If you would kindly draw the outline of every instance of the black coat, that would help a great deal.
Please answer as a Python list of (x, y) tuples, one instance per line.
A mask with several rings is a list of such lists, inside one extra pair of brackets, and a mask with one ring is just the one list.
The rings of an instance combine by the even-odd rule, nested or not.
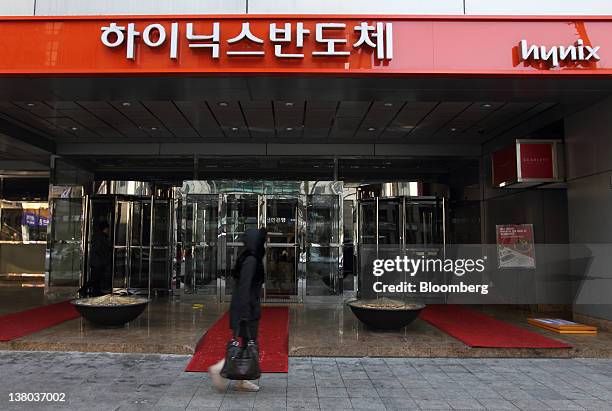
[(230, 326), (233, 330), (237, 330), (241, 320), (252, 321), (256, 321), (260, 319), (261, 313), (261, 307), (260, 298), (261, 288), (264, 281), (264, 274), (263, 259), (265, 252), (266, 231), (262, 229), (248, 229), (243, 236), (245, 247), (238, 258), (234, 269), (235, 281), (235, 285), (230, 306)]

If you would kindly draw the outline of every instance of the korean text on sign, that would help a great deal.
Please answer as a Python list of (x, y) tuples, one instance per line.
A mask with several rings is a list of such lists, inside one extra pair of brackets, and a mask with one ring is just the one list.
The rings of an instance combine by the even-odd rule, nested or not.
[[(315, 24), (314, 33), (305, 27), (303, 22), (289, 23), (270, 23), (266, 40), (252, 33), (250, 22), (243, 22), (239, 33), (229, 33), (233, 36), (226, 40), (228, 46), (224, 53), (228, 56), (264, 56), (266, 52), (262, 47), (268, 40), (274, 47), (274, 56), (280, 58), (304, 58), (304, 44), (311, 36), (318, 47), (312, 51), (312, 56), (350, 56), (351, 50), (367, 46), (376, 52), (376, 58), (380, 60), (393, 60), (393, 30), (392, 23), (376, 22), (372, 24), (368, 22), (361, 22), (351, 28), (357, 40), (351, 43), (351, 49), (347, 50), (349, 43), (346, 33), (347, 28), (345, 23), (329, 22), (319, 22)], [(148, 24), (141, 29), (134, 23), (120, 24), (113, 22), (106, 26), (101, 27), (101, 41), (106, 47), (113, 48), (125, 45), (127, 59), (134, 60), (136, 54), (135, 49), (138, 38), (148, 47), (156, 48), (169, 43), (169, 59), (177, 59), (179, 55), (179, 39), (184, 35), (190, 49), (209, 49), (213, 59), (219, 59), (221, 52), (221, 22), (215, 22), (208, 25), (207, 30), (195, 27), (193, 22), (188, 22), (181, 25), (177, 22), (171, 22), (169, 29), (160, 23)], [(295, 48), (291, 51), (287, 51), (290, 46)]]

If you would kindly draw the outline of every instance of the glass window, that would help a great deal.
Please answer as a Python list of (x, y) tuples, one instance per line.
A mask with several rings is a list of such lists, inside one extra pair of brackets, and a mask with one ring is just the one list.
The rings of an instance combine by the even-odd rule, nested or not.
[(49, 218), (48, 204), (40, 202), (10, 201), (2, 201), (0, 207), (1, 225), (0, 236), (0, 240), (25, 242), (36, 241), (46, 241)]

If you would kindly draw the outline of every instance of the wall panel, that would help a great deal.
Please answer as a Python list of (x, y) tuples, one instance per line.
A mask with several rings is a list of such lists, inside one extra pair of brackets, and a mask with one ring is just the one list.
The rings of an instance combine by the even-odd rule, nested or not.
[(354, 14), (463, 14), (463, 0), (438, 0), (434, 1), (412, 0), (386, 0), (382, 1), (362, 0), (286, 0), (282, 1), (260, 0), (248, 0), (248, 7), (249, 13), (258, 14)]
[(81, 15), (124, 14), (229, 14), (244, 13), (246, 9), (246, 0), (149, 0), (145, 1), (141, 0), (36, 0), (36, 15)]
[(557, 0), (491, 0), (465, 0), (465, 13), (471, 15), (578, 15), (582, 16), (587, 15), (607, 15), (612, 14), (612, 1), (608, 0), (585, 0), (579, 1)]
[[(601, 247), (584, 247), (586, 253), (591, 254), (589, 258), (591, 262), (584, 286), (584, 295), (602, 298), (612, 295), (612, 256), (609, 251), (612, 240), (612, 124), (606, 120), (612, 110), (612, 97), (607, 100), (568, 117), (565, 121), (566, 140), (566, 152), (568, 176), (568, 205), (570, 242), (578, 247), (582, 244), (601, 244)], [(580, 304), (575, 307), (575, 311), (585, 315), (612, 320), (612, 305), (598, 305)]]
[(23, 16), (21, 15), (29, 16), (33, 15), (34, 9), (35, 0), (0, 0), (0, 15), (5, 16)]

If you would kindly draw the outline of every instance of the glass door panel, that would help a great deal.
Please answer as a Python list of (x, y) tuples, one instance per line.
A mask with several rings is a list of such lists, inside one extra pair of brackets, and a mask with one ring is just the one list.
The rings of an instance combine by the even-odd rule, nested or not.
[(359, 222), (360, 244), (376, 244), (377, 242), (376, 235), (377, 231), (376, 222), (377, 224), (376, 211), (376, 201), (369, 200), (369, 201), (364, 200), (360, 203)]
[(186, 199), (184, 218), (185, 218), (185, 271), (187, 292), (216, 295), (217, 260), (218, 204), (219, 195), (202, 195), (200, 196), (191, 196)]
[(387, 244), (398, 245), (402, 243), (401, 220), (401, 214), (402, 202), (398, 200), (387, 200), (379, 199), (378, 206), (378, 244)]
[(442, 208), (438, 201), (406, 201), (406, 244), (433, 245), (438, 245), (443, 244), (442, 213)]
[[(150, 265), (149, 285), (150, 289), (161, 290), (168, 290), (170, 287), (171, 270), (170, 249), (170, 230), (172, 229), (171, 218), (171, 204), (169, 200), (165, 199), (154, 199), (152, 210), (152, 222), (149, 230), (153, 230), (151, 237), (153, 241), (150, 248), (150, 256), (151, 260)], [(151, 207), (150, 201), (146, 201), (144, 205)]]
[(283, 298), (283, 299), (297, 295), (296, 266), (296, 247), (275, 247), (269, 247), (266, 251), (266, 266), (265, 295), (266, 299)]
[(49, 254), (49, 285), (54, 286), (65, 286), (78, 287), (82, 265), (81, 240), (82, 215), (83, 211), (83, 200), (80, 198), (53, 198), (51, 202), (52, 223), (51, 230), (51, 235), (48, 242)]
[(342, 283), (340, 269), (341, 264), (340, 257), (340, 223), (339, 197), (335, 195), (309, 195), (307, 199), (306, 234), (306, 251), (307, 255), (306, 266), (306, 296), (321, 296), (338, 295), (342, 293)]
[(293, 198), (266, 197), (265, 202), (265, 219), (268, 238), (267, 237), (266, 264), (265, 295), (266, 299), (277, 298), (286, 299), (297, 295), (297, 245), (296, 241), (297, 227), (297, 216), (298, 198)]
[(244, 245), (242, 241), (242, 236), (247, 229), (254, 228), (258, 228), (259, 208), (259, 196), (250, 194), (229, 194), (224, 196), (224, 214), (221, 221), (221, 229), (225, 236), (225, 260), (223, 265), (225, 266), (225, 275), (224, 294), (223, 299), (227, 299), (231, 296), (234, 286), (234, 280), (230, 273)]
[(127, 201), (117, 201), (115, 204), (115, 214), (114, 223), (112, 228), (113, 232), (113, 262), (112, 285), (113, 289), (117, 288), (122, 289), (127, 288), (129, 275), (130, 261), (129, 251), (130, 225), (131, 204)]
[[(90, 198), (89, 205), (88, 236), (86, 247), (86, 269), (87, 279), (91, 275), (88, 258), (91, 252), (92, 238), (95, 235), (99, 235), (101, 234), (96, 232), (101, 223), (105, 223), (109, 224), (109, 240), (112, 245), (113, 238), (112, 224), (115, 207), (114, 198), (98, 198), (94, 197)], [(101, 281), (101, 288), (103, 292), (110, 292), (112, 285), (112, 265), (106, 266), (106, 271)]]

